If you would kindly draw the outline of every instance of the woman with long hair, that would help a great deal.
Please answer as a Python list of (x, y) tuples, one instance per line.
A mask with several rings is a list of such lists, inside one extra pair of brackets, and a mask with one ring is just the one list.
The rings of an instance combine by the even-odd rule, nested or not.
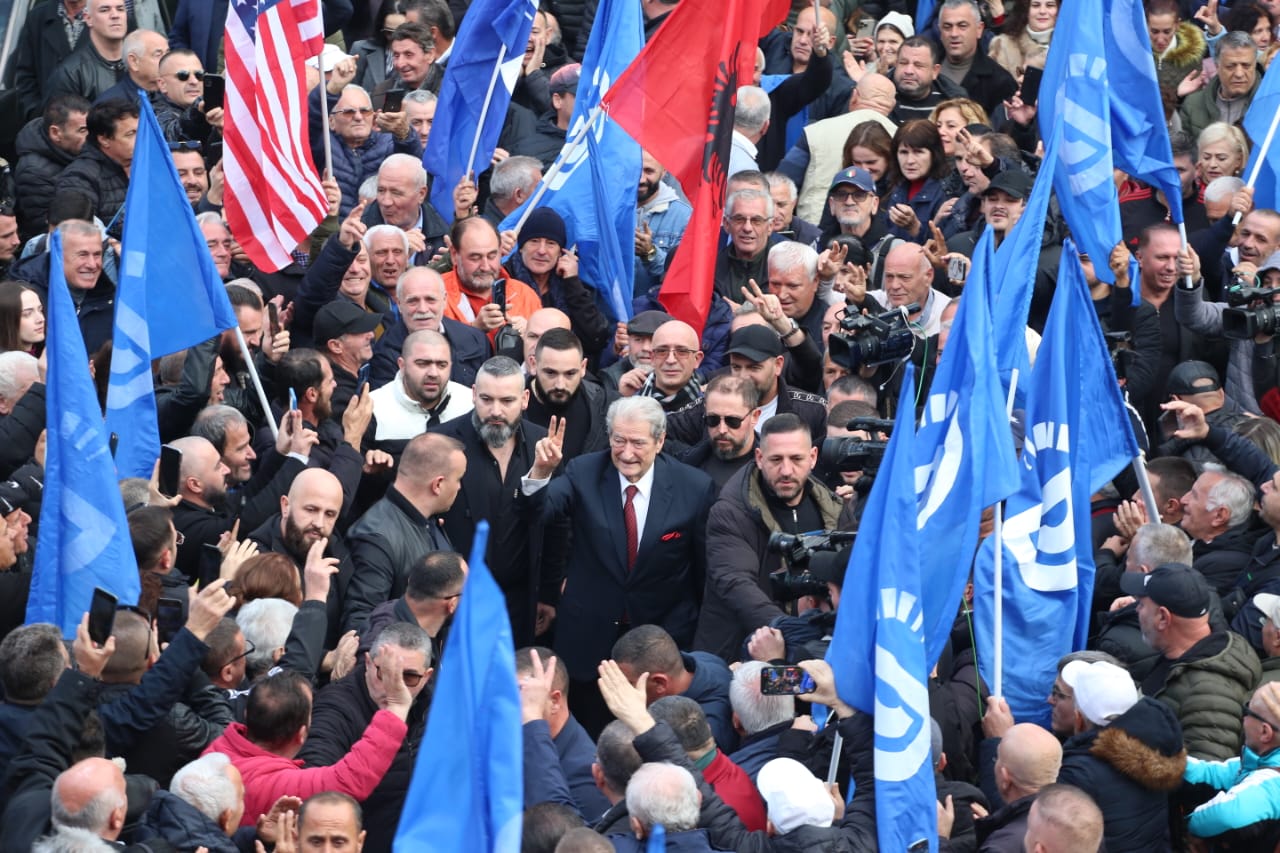
[(888, 216), (890, 233), (912, 242), (923, 243), (930, 237), (928, 225), (948, 197), (942, 183), (952, 168), (952, 161), (946, 157), (941, 136), (936, 125), (927, 120), (913, 120), (903, 124), (893, 138), (891, 167), (892, 185), (881, 206)]
[(39, 294), (27, 285), (14, 281), (0, 282), (0, 351), (22, 351), (38, 357), (43, 350), (45, 339), (45, 319), (44, 310)]

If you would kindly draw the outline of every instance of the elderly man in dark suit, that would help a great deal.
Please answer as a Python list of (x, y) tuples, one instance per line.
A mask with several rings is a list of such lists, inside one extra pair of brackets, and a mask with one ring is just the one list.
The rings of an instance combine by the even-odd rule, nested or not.
[(709, 476), (661, 454), (667, 421), (660, 405), (653, 398), (633, 397), (614, 401), (606, 415), (609, 449), (570, 460), (559, 478), (549, 480), (560, 462), (564, 425), (552, 419), (548, 436), (537, 443), (534, 465), (522, 483), (520, 506), (543, 522), (568, 517), (573, 529), (573, 551), (568, 559), (558, 613), (555, 648), (570, 673), (576, 712), (588, 730), (599, 730), (608, 719), (595, 686), (597, 664), (609, 656), (613, 642), (634, 625), (655, 624), (664, 628), (683, 649), (691, 644), (705, 579), (705, 534), (708, 514), (716, 492)]

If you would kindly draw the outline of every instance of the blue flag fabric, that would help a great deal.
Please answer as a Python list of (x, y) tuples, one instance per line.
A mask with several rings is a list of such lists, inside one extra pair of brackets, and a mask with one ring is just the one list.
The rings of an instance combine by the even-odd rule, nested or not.
[(1017, 489), (1018, 480), (1004, 391), (997, 375), (991, 313), (991, 277), (995, 263), (992, 232), (987, 228), (975, 248), (971, 271), (924, 409), (915, 444), (915, 480), (919, 501), (917, 521), (920, 542), (948, 542), (948, 548), (923, 564), (922, 592), (926, 645), (926, 663), (931, 668), (941, 654), (949, 636), (972, 565), (983, 509), (1002, 501)]
[[(599, 7), (584, 56), (574, 109), (565, 144), (557, 161), (559, 170), (536, 203), (557, 211), (565, 222), (568, 246), (577, 245), (581, 278), (604, 296), (614, 317), (630, 319), (633, 290), (636, 193), (641, 167), (641, 148), (628, 134), (597, 107), (603, 95), (644, 46), (642, 10), (632, 0), (603, 0)], [(530, 203), (524, 203), (501, 223), (500, 230), (513, 229)], [(599, 113), (580, 145), (571, 145), (594, 113)]]
[[(459, 180), (470, 170), (478, 174), (487, 169), (499, 139), (514, 88), (519, 78), (529, 35), (538, 5), (537, 0), (477, 0), (468, 9), (454, 41), (439, 94), (437, 111), (423, 160), (424, 167), (433, 176), (431, 202), (445, 221), (452, 222), (454, 210), (452, 194)], [(469, 156), (479, 128), (480, 142), (472, 163)], [(492, 94), (485, 110), (486, 94)]]
[(483, 521), (478, 525), (469, 562), (469, 572), (438, 671), (435, 696), (393, 846), (396, 853), (430, 850), (487, 853), (516, 853), (520, 850), (523, 796), (521, 703), (515, 673), (515, 653), (505, 599), (483, 560), (490, 526)]
[(1243, 126), (1253, 143), (1249, 161), (1244, 174), (1248, 177), (1253, 176), (1256, 168), (1254, 203), (1255, 208), (1275, 209), (1280, 203), (1280, 140), (1273, 140), (1265, 159), (1259, 164), (1262, 146), (1273, 120), (1280, 112), (1280, 73), (1272, 74), (1268, 72), (1264, 76), (1244, 119)]
[(927, 28), (933, 16), (934, 10), (936, 5), (935, 0), (917, 0), (916, 11), (914, 25), (915, 31), (922, 34)]
[(118, 287), (110, 381), (107, 402), (107, 430), (119, 437), (115, 460), (120, 477), (149, 477), (159, 453), (159, 436), (150, 361), (192, 346), (236, 326), (237, 319), (177, 173), (167, 145), (148, 100), (140, 97), (140, 116), (126, 204), (121, 270)]
[(847, 704), (874, 715), (874, 766), (878, 842), (881, 850), (902, 851), (925, 839), (931, 851), (937, 849), (936, 792), (930, 752), (931, 732), (924, 630), (926, 617), (922, 604), (922, 584), (917, 533), (906, 520), (916, 514), (917, 498), (914, 483), (914, 367), (908, 364), (894, 430), (862, 516), (841, 595), (841, 609), (860, 618), (839, 619), (826, 657), (835, 677), (838, 696)]
[(1107, 0), (1107, 25), (1103, 27), (1109, 81), (1112, 155), (1116, 167), (1162, 191), (1168, 201), (1172, 221), (1180, 224), (1183, 220), (1181, 180), (1172, 160), (1172, 154), (1143, 5), (1139, 0)]
[(139, 575), (115, 471), (75, 309), (63, 273), (61, 234), (54, 232), (50, 242), (48, 309), (47, 436), (44, 492), (26, 621), (57, 624), (65, 637), (72, 638), (83, 614), (88, 611), (94, 588), (99, 586), (116, 595), (121, 603), (136, 604), (140, 591)]
[(1065, 220), (1084, 251), (1096, 260), (1094, 266), (1100, 280), (1113, 283), (1114, 277), (1105, 261), (1122, 237), (1117, 190), (1113, 178), (1111, 111), (1107, 56), (1100, 21), (1104, 20), (1103, 0), (1079, 0), (1061, 8), (1045, 67), (1037, 111), (1042, 138), (1048, 140), (1060, 126), (1063, 137), (1053, 167), (1054, 188)]
[[(1048, 724), (1049, 709), (1046, 700), (1060, 656), (1085, 646), (1093, 584), (1090, 495), (1137, 453), (1137, 446), (1074, 245), (1068, 239), (1064, 246), (1057, 287), (1030, 383), (1025, 420), (1025, 442), (1021, 460), (1021, 489), (1008, 500), (1004, 525), (1003, 586), (1003, 649), (1004, 665), (1003, 693), (1016, 720)], [(990, 685), (994, 682), (994, 573), (995, 537), (985, 540), (974, 570), (975, 625), (981, 673)]]

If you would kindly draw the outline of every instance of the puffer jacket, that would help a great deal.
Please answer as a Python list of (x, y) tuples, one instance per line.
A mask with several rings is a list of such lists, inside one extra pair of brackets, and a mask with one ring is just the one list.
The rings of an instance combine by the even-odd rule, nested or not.
[(43, 126), (43, 117), (38, 117), (28, 122), (18, 134), (15, 142), (17, 158), (14, 174), (16, 189), (16, 205), (21, 237), (24, 242), (34, 236), (47, 231), (47, 215), (58, 176), (75, 159), (75, 155), (58, 147), (51, 142)]
[[(769, 574), (781, 567), (781, 556), (767, 553), (769, 535), (782, 529), (769, 507), (765, 496), (763, 478), (757, 465), (748, 465), (729, 478), (709, 515), (707, 530), (707, 577), (703, 606), (694, 643), (696, 649), (713, 653), (728, 661), (737, 660), (741, 644), (749, 633), (783, 615), (781, 607), (769, 594)], [(843, 507), (842, 502), (816, 478), (810, 477), (805, 486), (807, 499), (812, 501), (821, 515), (824, 529), (835, 529)]]
[[(1246, 640), (1233, 632), (1228, 631), (1209, 635), (1221, 649), (1206, 656), (1187, 655), (1173, 664), (1162, 687), (1151, 696), (1171, 707), (1181, 724), (1188, 754), (1202, 759), (1225, 760), (1239, 753), (1242, 743), (1241, 705), (1260, 679), (1261, 667), (1257, 656)], [(1225, 636), (1225, 646), (1218, 638)]]
[(939, 209), (947, 198), (942, 179), (926, 179), (920, 190), (912, 197), (908, 198), (909, 186), (903, 182), (898, 183), (881, 203), (880, 208), (887, 212), (895, 205), (905, 204), (911, 207), (920, 222), (920, 230), (916, 235), (912, 235), (892, 223), (888, 223), (888, 231), (895, 236), (910, 242), (922, 244), (930, 238), (931, 234), (928, 225), (936, 216)]
[(1224, 761), (1209, 762), (1188, 758), (1184, 778), (1188, 783), (1209, 785), (1222, 793), (1194, 810), (1188, 820), (1188, 830), (1195, 836), (1208, 838), (1264, 821), (1280, 819), (1280, 749), (1274, 749), (1264, 755), (1259, 755), (1246, 746), (1241, 756)]
[(1206, 55), (1207, 45), (1202, 30), (1191, 21), (1181, 21), (1177, 26), (1174, 40), (1164, 54), (1153, 54), (1157, 72), (1157, 78), (1162, 95), (1174, 94), (1182, 80), (1194, 70), (1199, 70)]
[(1179, 787), (1186, 764), (1186, 751), (1182, 746), (1182, 732), (1177, 719), (1166, 705), (1145, 697), (1105, 727), (1077, 734), (1064, 744), (1062, 764), (1057, 781), (1081, 788), (1098, 804), (1103, 813), (1105, 846), (1109, 853), (1148, 853), (1171, 850), (1168, 815), (1168, 793)]
[(181, 850), (194, 850), (203, 846), (211, 853), (238, 853), (238, 848), (232, 839), (224, 833), (221, 827), (193, 806), (169, 791), (161, 789), (156, 791), (135, 835), (140, 842), (160, 837)]
[[(358, 204), (360, 186), (367, 177), (376, 175), (381, 164), (391, 155), (397, 153), (407, 154), (420, 159), (423, 151), (422, 143), (415, 132), (411, 130), (405, 139), (399, 141), (391, 133), (375, 131), (358, 147), (352, 148), (340, 139), (336, 133), (331, 132), (331, 148), (334, 177), (343, 193), (339, 214), (343, 218)], [(323, 148), (317, 163), (323, 164)]]
[(65, 169), (59, 176), (55, 185), (55, 193), (60, 194), (70, 191), (81, 193), (92, 201), (94, 214), (105, 225), (109, 225), (107, 234), (118, 239), (123, 235), (123, 213), (117, 218), (125, 203), (129, 179), (124, 170), (92, 143), (87, 143), (81, 153)]

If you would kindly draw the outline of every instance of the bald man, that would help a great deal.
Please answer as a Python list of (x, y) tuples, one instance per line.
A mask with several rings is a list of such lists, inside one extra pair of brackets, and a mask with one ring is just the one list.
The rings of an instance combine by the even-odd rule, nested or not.
[(885, 259), (883, 273), (883, 290), (867, 292), (885, 309), (899, 308), (914, 304), (920, 306), (908, 315), (910, 320), (923, 326), (925, 337), (932, 337), (940, 334), (942, 313), (951, 300), (945, 295), (932, 288), (933, 270), (920, 245), (899, 240), (892, 248)]
[(532, 376), (536, 374), (535, 353), (539, 339), (547, 331), (554, 328), (571, 330), (571, 321), (567, 314), (556, 308), (543, 308), (530, 315), (529, 319), (522, 337), (524, 346), (524, 368), (526, 375)]
[(213, 444), (203, 437), (187, 436), (169, 443), (182, 453), (179, 475), (178, 492), (181, 502), (173, 508), (173, 523), (183, 540), (178, 547), (175, 568), (191, 583), (212, 578), (202, 578), (202, 559), (206, 544), (215, 545), (222, 534), (232, 526), (232, 519), (224, 510), (227, 503), (227, 480), (230, 470)]
[(658, 327), (654, 334), (651, 352), (653, 370), (635, 394), (656, 398), (666, 412), (674, 412), (699, 399), (702, 394), (702, 382), (695, 372), (704, 358), (698, 333), (689, 325), (679, 320), (671, 320)]
[(1101, 811), (1088, 794), (1073, 786), (1062, 784), (1054, 784), (1044, 788), (1036, 798), (1028, 813), (1024, 847), (1026, 853), (1093, 853), (1099, 849), (1103, 838), (1103, 821)]
[(280, 498), (280, 512), (248, 535), (262, 551), (283, 554), (293, 562), (303, 580), (304, 594), (306, 593), (307, 574), (304, 570), (312, 545), (324, 541), (323, 557), (337, 559), (338, 574), (332, 578), (326, 599), (328, 621), (325, 648), (334, 648), (341, 634), (340, 627), (342, 604), (354, 568), (345, 542), (334, 526), (342, 510), (343, 496), (342, 485), (336, 476), (324, 469), (310, 468), (298, 474), (286, 495)]
[(975, 823), (981, 849), (1002, 850), (1019, 849), (1027, 827), (1027, 817), (1035, 797), (1040, 790), (1056, 781), (1062, 760), (1062, 745), (1051, 732), (1035, 724), (1024, 723), (1012, 726), (1000, 740), (994, 771), (996, 787), (1005, 805)]
[(117, 841), (124, 827), (127, 809), (126, 786), (123, 773), (117, 765), (101, 757), (92, 757), (80, 761), (58, 775), (54, 783), (52, 796), (53, 814), (52, 818), (55, 834), (63, 827), (76, 827), (88, 830), (107, 842)]

